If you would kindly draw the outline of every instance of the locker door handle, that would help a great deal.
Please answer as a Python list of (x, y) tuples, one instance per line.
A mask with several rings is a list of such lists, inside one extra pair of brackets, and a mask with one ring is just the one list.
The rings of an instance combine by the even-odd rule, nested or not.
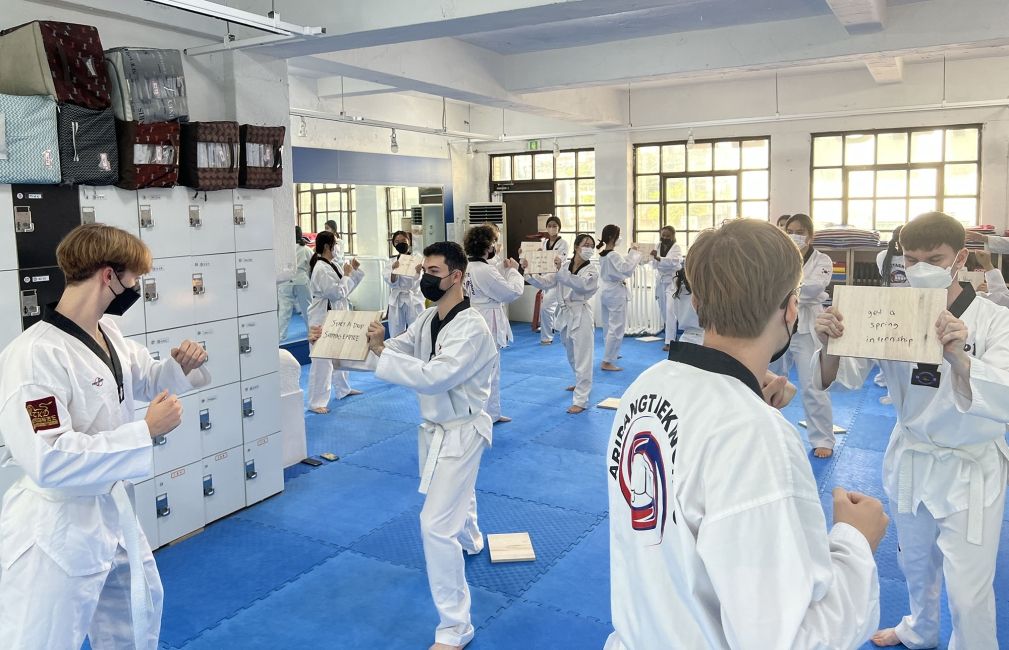
[(190, 226), (194, 228), (202, 228), (202, 218), (200, 208), (199, 206), (192, 206), (192, 204), (189, 208), (189, 218)]
[(15, 220), (15, 232), (20, 233), (29, 233), (34, 232), (35, 228), (32, 218), (30, 206), (14, 206)]
[(156, 280), (150, 279), (143, 282), (144, 298), (146, 302), (154, 302), (158, 300), (158, 296)]
[(244, 334), (239, 336), (239, 346), (241, 354), (248, 354), (252, 352), (252, 348), (249, 336)]
[(161, 435), (154, 438), (154, 446), (162, 446), (167, 444), (167, 435)]
[(255, 416), (255, 411), (253, 405), (252, 398), (247, 398), (243, 400), (243, 417), (247, 418)]
[(213, 496), (215, 494), (215, 490), (213, 486), (213, 480), (212, 475), (207, 475), (203, 477), (203, 492), (205, 497)]
[(209, 409), (202, 409), (199, 414), (200, 418), (200, 427), (201, 431), (207, 431), (211, 429), (213, 425), (210, 419)]
[(155, 224), (150, 206), (146, 205), (139, 206), (140, 218), (140, 226), (145, 229), (152, 229)]
[(244, 226), (246, 223), (244, 212), (244, 207), (241, 205), (235, 205), (233, 209), (233, 217), (234, 225), (239, 226)]
[(257, 478), (258, 474), (255, 469), (255, 461), (251, 460), (246, 462), (246, 480), (253, 480)]
[(156, 501), (157, 518), (161, 518), (169, 516), (171, 513), (171, 509), (168, 504), (168, 497), (166, 492), (157, 496)]

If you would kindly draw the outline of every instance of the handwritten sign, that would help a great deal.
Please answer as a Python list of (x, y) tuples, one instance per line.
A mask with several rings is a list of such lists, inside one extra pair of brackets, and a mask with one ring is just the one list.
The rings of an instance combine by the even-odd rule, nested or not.
[(528, 261), (528, 266), (525, 271), (530, 274), (543, 274), (556, 273), (558, 269), (555, 261), (561, 256), (557, 251), (538, 251), (527, 252), (526, 260)]
[(321, 338), (316, 342), (311, 351), (310, 357), (352, 361), (364, 361), (368, 355), (367, 331), (370, 324), (379, 320), (382, 312), (333, 310), (328, 312)]
[(524, 241), (520, 243), (520, 259), (527, 259), (529, 254), (533, 252), (540, 251), (543, 249), (543, 244), (539, 241)]
[(419, 265), (423, 265), (425, 259), (423, 255), (403, 255), (401, 254), (398, 259), (399, 265), (393, 274), (400, 275), (414, 276), (416, 273), (416, 267)]
[(946, 291), (939, 289), (925, 289), (849, 286), (839, 285), (834, 288), (833, 305), (844, 318), (844, 336), (828, 341), (828, 353), (837, 356), (938, 364), (942, 362), (942, 348), (935, 331), (935, 323), (940, 313), (946, 309)]
[(958, 282), (969, 282), (976, 291), (980, 285), (986, 282), (985, 273), (980, 271), (971, 272), (964, 270), (958, 272)]

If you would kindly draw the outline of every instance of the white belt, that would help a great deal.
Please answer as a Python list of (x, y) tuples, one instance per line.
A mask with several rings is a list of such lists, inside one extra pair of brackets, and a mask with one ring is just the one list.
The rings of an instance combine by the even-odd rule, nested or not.
[(447, 430), (462, 427), (475, 421), (483, 414), (479, 413), (475, 415), (440, 424), (426, 421), (419, 426), (419, 433), (432, 433), (433, 437), (422, 469), (419, 489), (419, 493), (427, 495), (442, 448)]
[(130, 590), (131, 614), (135, 649), (142, 650), (148, 647), (147, 635), (149, 626), (148, 621), (154, 609), (146, 574), (144, 569), (138, 521), (124, 483), (120, 481), (115, 483), (109, 488), (79, 488), (61, 489), (41, 488), (25, 477), (20, 483), (22, 487), (51, 501), (67, 502), (75, 499), (111, 495), (119, 517), (120, 526), (122, 530), (130, 569)]
[(970, 471), (967, 534), (968, 543), (981, 546), (983, 537), (984, 479), (982, 468), (975, 458), (959, 449), (939, 447), (922, 444), (912, 444), (905, 449), (900, 458), (898, 472), (898, 512), (910, 514), (914, 505), (912, 491), (913, 460), (916, 455), (929, 455), (940, 461), (955, 456), (967, 463)]

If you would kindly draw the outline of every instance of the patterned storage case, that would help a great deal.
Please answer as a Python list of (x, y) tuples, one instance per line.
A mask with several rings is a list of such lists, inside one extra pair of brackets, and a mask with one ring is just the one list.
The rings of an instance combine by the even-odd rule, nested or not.
[(0, 183), (11, 184), (59, 184), (61, 179), (59, 147), (57, 136), (57, 104), (50, 96), (17, 96), (0, 94)]
[(115, 119), (111, 108), (97, 111), (65, 103), (58, 111), (58, 132), (62, 180), (63, 184), (112, 185), (116, 183), (119, 175), (118, 150)]
[(151, 124), (140, 124), (136, 122), (125, 122), (117, 120), (120, 171), (117, 185), (123, 189), (133, 190), (151, 187), (171, 187), (177, 185), (179, 170), (179, 122), (167, 122)]
[(239, 167), (239, 125), (235, 122), (193, 122), (181, 124), (181, 151), (179, 181), (181, 185), (203, 191), (233, 189), (238, 187)]
[(116, 118), (125, 121), (136, 121), (142, 123), (149, 123), (188, 119), (188, 105), (181, 53), (177, 50), (134, 48), (114, 48), (105, 53), (111, 86), (112, 102)]
[(244, 124), (240, 127), (241, 143), (241, 161), (239, 173), (239, 188), (264, 189), (282, 186), (283, 174), (282, 155), (286, 129), (282, 126), (274, 127), (265, 127)]
[(37, 21), (0, 32), (0, 92), (15, 95), (51, 95), (60, 103), (70, 103), (96, 110), (103, 110), (111, 106), (109, 83), (103, 50), (97, 29), (91, 26), (49, 21)]

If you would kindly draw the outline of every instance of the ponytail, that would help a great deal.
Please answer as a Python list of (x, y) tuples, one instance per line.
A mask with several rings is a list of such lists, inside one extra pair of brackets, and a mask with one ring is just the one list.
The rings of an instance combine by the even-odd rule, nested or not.
[(674, 297), (679, 299), (681, 289), (685, 289), (688, 294), (692, 294), (688, 279), (687, 279), (684, 268), (681, 267), (676, 273), (675, 280), (675, 286)]
[(900, 252), (899, 237), (902, 227), (898, 226), (893, 232), (887, 246), (887, 250), (882, 263), (880, 271), (881, 275), (881, 286), (887, 287), (891, 286), (890, 282), (892, 263), (893, 258)]

